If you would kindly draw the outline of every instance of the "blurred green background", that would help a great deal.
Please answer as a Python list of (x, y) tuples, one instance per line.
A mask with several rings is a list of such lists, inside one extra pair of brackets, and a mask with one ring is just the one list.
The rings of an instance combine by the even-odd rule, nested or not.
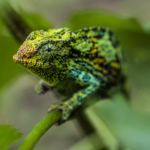
[[(106, 26), (112, 28), (118, 35), (123, 47), (126, 60), (128, 64), (128, 76), (130, 81), (130, 85), (131, 102), (134, 109), (148, 116), (150, 115), (150, 37), (150, 8), (149, 10), (150, 1), (146, 0), (137, 0), (133, 1), (129, 0), (74, 0), (19, 0), (11, 0), (7, 2), (13, 7), (16, 12), (22, 16), (22, 17), (31, 28), (32, 30), (67, 27), (74, 31), (85, 27), (96, 26)], [(11, 124), (26, 136), (33, 128), (46, 114), (48, 107), (53, 103), (58, 101), (58, 100), (54, 92), (49, 92), (44, 95), (39, 95), (34, 91), (34, 87), (38, 81), (38, 78), (33, 75), (14, 63), (12, 57), (17, 51), (20, 45), (3, 21), (4, 20), (0, 20), (0, 95), (0, 123)], [(79, 130), (75, 126), (72, 121), (68, 121), (68, 122), (59, 127), (55, 126), (45, 134), (36, 146), (36, 150), (42, 150), (40, 149), (48, 150), (49, 146), (54, 150), (65, 150), (70, 148), (74, 144), (80, 141), (82, 137)], [(2, 5), (4, 1), (0, 0), (1, 10), (2, 14), (5, 18), (5, 10)], [(15, 150), (19, 143), (15, 143), (9, 150)]]

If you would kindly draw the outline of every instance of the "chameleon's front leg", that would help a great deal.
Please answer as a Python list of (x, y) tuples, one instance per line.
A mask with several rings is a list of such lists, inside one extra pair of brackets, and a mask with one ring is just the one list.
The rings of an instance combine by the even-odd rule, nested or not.
[(72, 69), (71, 76), (72, 77), (76, 80), (76, 82), (83, 86), (87, 86), (86, 88), (81, 90), (74, 94), (71, 98), (64, 102), (59, 103), (52, 105), (51, 106), (48, 111), (50, 112), (51, 111), (55, 109), (61, 110), (62, 112), (62, 117), (59, 123), (62, 123), (68, 119), (70, 115), (77, 107), (85, 102), (88, 95), (92, 94), (95, 90), (99, 88), (100, 84), (100, 81), (99, 81), (92, 75), (88, 73), (80, 71), (81, 70), (76, 69)]
[(49, 86), (45, 81), (41, 79), (35, 87), (35, 91), (39, 94), (44, 94), (48, 91), (53, 89), (53, 87)]

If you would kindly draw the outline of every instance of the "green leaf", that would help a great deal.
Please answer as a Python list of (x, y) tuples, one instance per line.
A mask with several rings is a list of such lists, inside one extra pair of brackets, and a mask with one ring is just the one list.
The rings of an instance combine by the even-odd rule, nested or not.
[[(13, 60), (13, 56), (18, 50), (18, 49), (20, 46), (19, 42), (16, 41), (13, 36), (11, 36), (9, 32), (3, 23), (3, 22), (0, 21), (0, 39), (1, 43), (0, 54), (1, 73), (0, 74), (0, 88), (1, 88), (11, 79), (16, 75), (23, 70), (23, 68), (16, 64)], [(26, 23), (30, 25), (33, 30), (44, 29), (49, 29), (51, 26), (46, 20), (42, 18), (37, 15), (33, 14), (24, 14), (23, 17)]]
[(4, 85), (5, 84), (11, 79), (18, 73), (22, 70), (22, 68), (16, 64), (14, 62), (12, 56), (13, 58), (13, 56), (17, 51), (19, 47), (19, 45), (15, 39), (7, 33), (8, 31), (4, 27), (4, 25), (2, 29), (0, 29), (1, 30), (0, 37), (1, 44), (0, 51), (0, 62), (1, 66), (0, 81), (0, 87), (1, 89)]
[(142, 27), (136, 19), (125, 19), (117, 15), (110, 12), (97, 10), (81, 10), (70, 17), (69, 21), (64, 25), (68, 27), (73, 31), (77, 31), (76, 30), (88, 27), (97, 26), (101, 26), (108, 27), (114, 30), (118, 35), (123, 45), (123, 46), (127, 47), (131, 46), (135, 49), (137, 46), (139, 49), (139, 46), (143, 48), (144, 47), (150, 46), (149, 40), (148, 39), (150, 38), (150, 34), (146, 34), (142, 28)]
[(18, 140), (22, 135), (21, 133), (20, 133), (15, 129), (9, 125), (2, 125), (1, 123), (0, 128), (0, 150), (4, 150), (10, 146), (12, 144)]
[(101, 139), (99, 139), (98, 135), (95, 133), (93, 133), (89, 135), (85, 135), (87, 136), (85, 137), (78, 142), (72, 146), (67, 150), (79, 150), (77, 149), (82, 150), (92, 150), (96, 149), (96, 150), (104, 148), (103, 145), (103, 143)]
[(24, 20), (34, 32), (34, 30), (48, 29), (52, 28), (53, 24), (52, 26), (52, 23), (48, 22), (47, 20), (42, 17), (37, 15), (38, 14), (24, 14), (20, 15), (22, 16)]
[(104, 145), (108, 148), (110, 149), (108, 150), (114, 150), (118, 149), (119, 143), (118, 145), (118, 141), (117, 141), (114, 136), (109, 129), (109, 128), (106, 127), (108, 126), (105, 126), (104, 122), (100, 119), (98, 115), (94, 114), (96, 113), (91, 110), (87, 111), (87, 112), (89, 119), (89, 121), (92, 123), (94, 128), (96, 129), (98, 136), (99, 141), (103, 141)]
[[(89, 115), (92, 111), (92, 117), (90, 117), (91, 121), (95, 120), (95, 122), (99, 123), (99, 121), (103, 121), (103, 125), (104, 124), (106, 129), (115, 137), (122, 147), (129, 148), (137, 150), (149, 150), (150, 144), (150, 128), (149, 130), (150, 124), (150, 117), (146, 115), (133, 111), (129, 105), (126, 102), (124, 98), (121, 94), (119, 94), (114, 97), (113, 96), (113, 101), (106, 101), (98, 102), (98, 103), (87, 110)], [(99, 124), (99, 128), (97, 128), (97, 132), (100, 134), (103, 134), (98, 131), (101, 127), (101, 124)], [(113, 140), (108, 140), (111, 138), (107, 138), (109, 143)]]

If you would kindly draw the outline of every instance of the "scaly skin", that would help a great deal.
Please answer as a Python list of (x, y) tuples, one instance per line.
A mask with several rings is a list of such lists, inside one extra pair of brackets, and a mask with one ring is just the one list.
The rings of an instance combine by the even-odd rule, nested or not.
[(125, 80), (124, 62), (123, 60), (121, 47), (117, 37), (112, 30), (108, 28), (98, 27), (93, 27), (91, 28), (86, 28), (73, 33), (67, 28), (56, 29), (42, 30), (35, 31), (30, 34), (25, 41), (18, 50), (17, 54), (13, 56), (14, 61), (27, 69), (34, 74), (40, 77), (45, 83), (41, 82), (36, 86), (36, 90), (40, 93), (44, 93), (52, 87), (59, 93), (67, 98), (69, 100), (56, 104), (52, 105), (49, 109), (49, 111), (56, 109), (62, 110), (62, 117), (60, 122), (63, 122), (67, 120), (73, 110), (74, 110), (80, 105), (85, 102), (88, 97), (93, 93), (104, 90), (105, 88), (107, 92), (112, 87), (119, 85), (124, 86)]

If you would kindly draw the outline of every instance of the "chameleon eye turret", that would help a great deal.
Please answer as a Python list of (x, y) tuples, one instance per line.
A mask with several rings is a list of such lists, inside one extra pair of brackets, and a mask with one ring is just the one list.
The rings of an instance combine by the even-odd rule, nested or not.
[[(113, 87), (119, 87), (124, 90), (126, 80), (124, 60), (122, 54), (122, 49), (119, 41), (116, 35), (112, 30), (108, 28), (98, 27), (93, 27), (91, 28), (85, 28), (73, 33), (67, 28), (54, 29), (44, 30), (40, 30), (32, 32), (27, 38), (18, 51), (13, 57), (14, 61), (27, 69), (34, 74), (41, 78), (48, 86), (52, 87), (61, 95), (67, 99), (66, 101), (55, 104), (50, 107), (49, 111), (56, 109), (60, 110), (62, 113), (62, 117), (59, 123), (61, 123), (67, 120), (71, 114), (78, 106), (83, 104), (89, 97), (89, 96), (99, 94), (100, 98), (104, 91), (106, 96)], [(46, 92), (42, 86), (42, 82), (38, 83), (37, 93), (44, 93)]]

